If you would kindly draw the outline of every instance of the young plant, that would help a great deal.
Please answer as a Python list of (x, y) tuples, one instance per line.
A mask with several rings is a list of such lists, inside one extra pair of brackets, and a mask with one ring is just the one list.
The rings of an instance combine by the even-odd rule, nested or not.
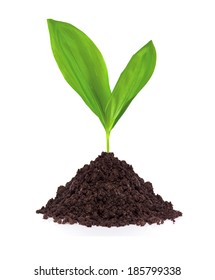
[(52, 50), (56, 61), (65, 79), (69, 84), (81, 97), (87, 105), (97, 116), (100, 120), (106, 132), (106, 151), (109, 152), (110, 148), (109, 140), (111, 131), (128, 107), (131, 102), (138, 93), (145, 85), (153, 74), (156, 62), (156, 50), (151, 40), (136, 53), (132, 57), (120, 76), (112, 92), (110, 88), (107, 69), (105, 62), (102, 55), (99, 50), (90, 38), (80, 30), (68, 23), (47, 19)]

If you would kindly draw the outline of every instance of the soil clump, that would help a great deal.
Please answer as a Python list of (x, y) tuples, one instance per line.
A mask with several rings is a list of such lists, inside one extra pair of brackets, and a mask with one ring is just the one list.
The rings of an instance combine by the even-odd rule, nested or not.
[(84, 166), (78, 170), (76, 176), (64, 186), (58, 187), (56, 197), (49, 200), (46, 205), (35, 212), (43, 214), (43, 219), (53, 218), (55, 222), (64, 224), (66, 223), (73, 224), (77, 223), (88, 227), (95, 226), (99, 226), (110, 227), (114, 226), (118, 227), (132, 224), (142, 226), (146, 224), (161, 224), (168, 219), (174, 222), (177, 217), (182, 216), (182, 212), (174, 210), (171, 202), (164, 201), (160, 195), (154, 193), (153, 187), (150, 182), (146, 182), (135, 173), (132, 166), (114, 156), (114, 154), (102, 152), (102, 154), (89, 164)]

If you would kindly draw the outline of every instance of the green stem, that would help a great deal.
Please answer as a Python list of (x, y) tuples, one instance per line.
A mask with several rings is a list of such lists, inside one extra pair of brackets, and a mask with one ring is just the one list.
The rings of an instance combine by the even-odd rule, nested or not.
[(108, 131), (106, 131), (106, 152), (109, 153), (110, 149), (110, 132)]

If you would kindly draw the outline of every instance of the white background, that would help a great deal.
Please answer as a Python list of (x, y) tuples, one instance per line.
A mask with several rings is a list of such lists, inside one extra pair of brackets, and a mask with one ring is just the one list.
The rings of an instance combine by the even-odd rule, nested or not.
[[(129, 266), (182, 266), (182, 275), (171, 279), (214, 279), (214, 195), (215, 181), (214, 177), (215, 155), (215, 97), (214, 75), (215, 71), (215, 43), (214, 30), (215, 22), (213, 2), (208, 0), (200, 1), (142, 1), (97, 1), (93, 0), (65, 1), (23, 1), (1, 1), (0, 14), (0, 65), (1, 69), (0, 96), (0, 168), (1, 246), (0, 253), (2, 257), (0, 275), (1, 279), (45, 279), (33, 275), (33, 270), (40, 265), (46, 268), (54, 266), (65, 268), (76, 266), (82, 267), (89, 266), (125, 269)], [(46, 20), (48, 18), (69, 22), (81, 29), (93, 40), (101, 51), (106, 61), (112, 89), (118, 77), (132, 55), (152, 38), (157, 50), (157, 66), (152, 78), (146, 86), (134, 100), (113, 131), (111, 137), (111, 149), (116, 156), (127, 161), (141, 177), (152, 182), (156, 193), (161, 194), (165, 200), (173, 201), (175, 209), (183, 211), (183, 217), (178, 219), (175, 224), (167, 221), (164, 225), (139, 227), (132, 226), (120, 228), (87, 228), (80, 226), (61, 225), (42, 219), (42, 215), (36, 215), (34, 211), (45, 204), (49, 198), (54, 197), (58, 186), (67, 182), (74, 176), (78, 168), (96, 158), (105, 148), (105, 134), (99, 121), (64, 80), (55, 62), (51, 51)], [(128, 279), (125, 273), (117, 277), (100, 277), (97, 279)], [(170, 279), (170, 277), (160, 275), (159, 279)], [(129, 279), (143, 279), (136, 275)], [(67, 278), (58, 276), (51, 279), (62, 279)], [(144, 279), (158, 279), (154, 276)]]

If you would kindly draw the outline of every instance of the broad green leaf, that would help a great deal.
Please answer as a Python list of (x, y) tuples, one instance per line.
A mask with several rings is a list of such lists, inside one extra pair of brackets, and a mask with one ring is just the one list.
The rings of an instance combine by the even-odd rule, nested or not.
[(111, 94), (106, 65), (101, 53), (89, 37), (81, 31), (72, 25), (68, 23), (48, 19), (48, 25), (52, 50), (56, 61), (65, 79), (69, 84), (81, 97), (87, 105), (99, 118), (106, 132), (106, 142), (107, 152), (109, 152), (109, 139), (111, 131), (128, 107), (131, 102), (138, 93), (145, 85), (148, 81), (153, 73), (156, 62), (156, 52), (152, 41), (149, 42), (135, 54), (134, 54), (126, 67), (120, 76), (112, 93)]
[(109, 101), (106, 108), (106, 113), (108, 117), (109, 123), (106, 125), (109, 132), (115, 125), (126, 110), (129, 105), (134, 98), (138, 93), (145, 85), (148, 81), (152, 75), (155, 67), (156, 61), (156, 51), (152, 41), (150, 41), (136, 53), (132, 57), (128, 64), (120, 76), (113, 91)]
[(77, 92), (92, 111), (98, 116), (104, 127), (106, 126), (106, 120), (105, 109), (111, 94), (110, 89), (107, 69), (103, 58), (99, 50), (87, 35), (72, 25), (68, 23), (47, 19), (52, 50), (56, 61), (65, 79), (73, 89)]

